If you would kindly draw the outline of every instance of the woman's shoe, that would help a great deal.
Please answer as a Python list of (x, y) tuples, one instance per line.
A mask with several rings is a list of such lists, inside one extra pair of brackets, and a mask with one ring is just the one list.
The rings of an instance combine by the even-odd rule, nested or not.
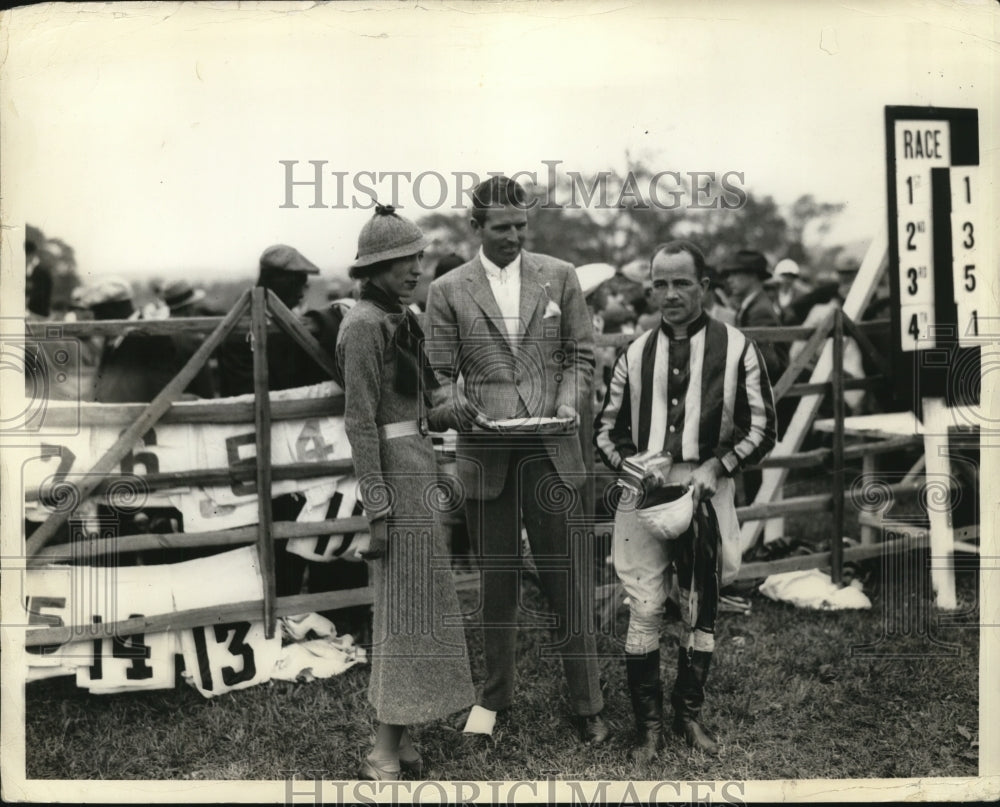
[(418, 779), (422, 778), (424, 767), (424, 760), (413, 744), (412, 740), (409, 736), (408, 731), (404, 730), (400, 740), (398, 751), (400, 768), (410, 776)]
[(387, 760), (377, 759), (367, 756), (362, 764), (360, 771), (360, 779), (379, 781), (395, 781), (399, 780), (401, 767), (399, 759), (391, 760)]

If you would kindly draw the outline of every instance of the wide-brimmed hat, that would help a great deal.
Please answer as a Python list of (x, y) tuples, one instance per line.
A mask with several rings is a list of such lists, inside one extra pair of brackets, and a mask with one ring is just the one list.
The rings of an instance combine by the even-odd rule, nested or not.
[(767, 259), (762, 253), (752, 250), (740, 250), (733, 255), (724, 260), (719, 268), (720, 273), (724, 274), (733, 273), (742, 273), (756, 275), (762, 278), (766, 278), (770, 276)]
[(649, 259), (643, 258), (637, 258), (625, 264), (620, 271), (622, 275), (632, 281), (637, 283), (642, 284), (649, 280), (650, 276), (650, 263)]
[(582, 291), (583, 296), (586, 297), (596, 290), (601, 284), (615, 276), (615, 268), (609, 264), (603, 263), (592, 263), (577, 267), (576, 272)]
[(320, 269), (294, 248), (283, 244), (269, 246), (261, 255), (259, 263), (261, 271), (280, 271), (316, 275), (320, 273)]
[(124, 279), (116, 277), (107, 277), (89, 285), (80, 293), (79, 302), (80, 307), (88, 309), (93, 312), (95, 319), (124, 319), (131, 315), (134, 310), (132, 289), (130, 284)]
[(778, 262), (775, 267), (774, 272), (775, 276), (789, 275), (797, 277), (799, 276), (800, 272), (798, 264), (793, 259), (785, 258)]
[(80, 294), (80, 303), (82, 307), (89, 308), (110, 303), (118, 303), (132, 300), (132, 289), (130, 284), (122, 278), (114, 277), (106, 277), (83, 288)]
[(406, 257), (416, 254), (428, 247), (431, 243), (416, 224), (396, 213), (394, 206), (376, 204), (374, 216), (366, 223), (359, 234), (357, 255), (349, 273), (352, 278), (359, 278), (365, 276), (367, 272), (357, 271), (366, 267), (383, 261)]
[(172, 312), (184, 306), (199, 302), (205, 298), (205, 292), (201, 289), (194, 288), (185, 280), (177, 280), (166, 285), (161, 291), (161, 299)]

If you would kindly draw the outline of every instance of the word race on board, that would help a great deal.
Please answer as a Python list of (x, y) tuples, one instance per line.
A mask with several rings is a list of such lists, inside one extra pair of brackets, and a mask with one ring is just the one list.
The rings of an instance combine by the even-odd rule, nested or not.
[(986, 223), (979, 219), (983, 192), (979, 175), (978, 110), (972, 109), (888, 106), (885, 110), (889, 231), (889, 273), (891, 290), (895, 385), (899, 403), (919, 411), (921, 398), (944, 398), (947, 405), (978, 405), (980, 382), (980, 320), (985, 311), (986, 266), (982, 263), (981, 243), (986, 235)]

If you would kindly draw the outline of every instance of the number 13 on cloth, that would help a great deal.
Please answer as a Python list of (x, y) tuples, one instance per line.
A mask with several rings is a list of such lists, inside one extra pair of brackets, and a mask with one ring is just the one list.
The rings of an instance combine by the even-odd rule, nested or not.
[(187, 630), (180, 634), (185, 663), (185, 678), (205, 696), (210, 697), (268, 681), (281, 652), (280, 633), (267, 640), (262, 623), (232, 622)]
[[(207, 698), (268, 681), (281, 652), (280, 634), (266, 640), (262, 622), (236, 621), (184, 630), (180, 636), (185, 668), (185, 678)], [(178, 611), (251, 600), (260, 600), (263, 596), (263, 584), (255, 547), (244, 547), (211, 557), (175, 564), (172, 570), (174, 609)]]

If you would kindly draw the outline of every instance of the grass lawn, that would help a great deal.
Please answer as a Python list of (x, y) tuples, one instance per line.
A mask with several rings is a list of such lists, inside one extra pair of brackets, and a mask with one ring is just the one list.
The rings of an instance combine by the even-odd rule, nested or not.
[[(935, 639), (952, 644), (955, 655), (934, 657), (943, 649), (916, 630), (907, 638), (890, 638), (877, 647), (882, 657), (852, 656), (852, 645), (877, 642), (894, 589), (873, 586), (871, 612), (807, 612), (754, 595), (751, 615), (721, 614), (705, 715), (723, 744), (717, 760), (692, 752), (673, 737), (657, 762), (640, 769), (627, 759), (632, 722), (618, 637), (605, 634), (599, 643), (611, 740), (599, 750), (581, 747), (569, 725), (560, 664), (539, 652), (549, 635), (542, 629), (522, 628), (514, 722), (498, 734), (490, 752), (466, 752), (445, 721), (419, 728), (416, 741), (442, 778), (470, 780), (546, 779), (720, 780), (737, 779), (969, 776), (977, 775), (978, 683), (977, 577), (960, 571), (957, 583), (964, 614), (961, 627), (930, 630)], [(277, 682), (207, 700), (185, 685), (163, 692), (90, 696), (66, 678), (37, 682), (26, 687), (27, 776), (32, 779), (286, 779), (287, 772), (326, 771), (325, 779), (352, 779), (369, 744), (373, 715), (366, 698), (368, 666), (359, 666), (334, 679), (306, 684)], [(471, 621), (468, 632), (475, 680), (482, 681), (482, 631)], [(669, 689), (673, 679), (676, 644), (669, 629), (663, 643), (664, 675)], [(926, 605), (912, 589), (902, 607), (914, 610)], [(613, 633), (623, 638), (628, 617), (620, 609)], [(877, 561), (866, 565), (870, 580), (879, 580)], [(464, 606), (471, 611), (473, 594), (466, 593)], [(529, 586), (527, 597), (537, 603), (538, 593)], [(919, 658), (900, 658), (903, 651)]]

